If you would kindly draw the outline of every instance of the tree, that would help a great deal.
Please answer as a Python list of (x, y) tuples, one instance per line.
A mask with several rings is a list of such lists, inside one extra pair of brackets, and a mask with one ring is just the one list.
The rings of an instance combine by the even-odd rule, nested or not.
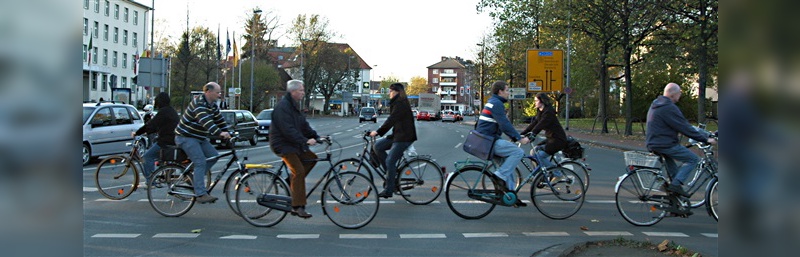
[[(243, 36), (246, 40), (244, 45), (241, 46), (242, 59), (248, 58), (252, 55), (251, 51), (255, 50), (255, 55), (258, 60), (271, 60), (271, 58), (268, 54), (269, 49), (273, 48), (275, 40), (273, 35), (278, 27), (279, 17), (270, 11), (265, 13), (253, 13), (252, 11), (247, 14), (249, 18), (246, 19), (244, 23), (245, 34)], [(250, 45), (255, 41), (255, 47)]]
[(176, 90), (171, 94), (174, 102), (182, 104), (177, 108), (182, 108), (188, 104), (191, 96), (190, 91), (195, 90), (201, 90), (200, 86), (214, 79), (216, 72), (219, 72), (216, 51), (217, 42), (216, 37), (208, 28), (200, 27), (196, 27), (190, 31), (183, 32), (179, 46), (176, 53), (176, 57), (173, 61), (173, 67), (172, 71), (177, 85)]
[(409, 95), (418, 95), (421, 93), (425, 93), (429, 92), (430, 89), (425, 78), (419, 76), (415, 76), (410, 79), (410, 84), (406, 90), (406, 94)]
[(305, 85), (306, 95), (304, 100), (306, 109), (310, 106), (310, 97), (316, 90), (316, 86), (322, 79), (323, 73), (320, 67), (320, 60), (318, 57), (323, 45), (335, 36), (336, 34), (328, 29), (328, 20), (316, 14), (308, 16), (303, 14), (297, 16), (288, 32), (295, 41), (300, 45), (297, 49), (301, 60), (300, 75)]
[(348, 87), (349, 79), (351, 74), (348, 63), (353, 53), (352, 49), (348, 48), (343, 51), (336, 44), (324, 43), (317, 56), (319, 67), (320, 75), (316, 88), (316, 92), (320, 93), (324, 98), (323, 113), (328, 113), (329, 109), (329, 103), (332, 96), (336, 93), (340, 92)]
[(240, 67), (244, 78), (250, 78), (250, 71), (252, 65), (253, 73), (253, 91), (245, 90), (241, 96), (240, 100), (249, 110), (252, 105), (254, 110), (259, 110), (263, 108), (269, 91), (274, 91), (281, 90), (279, 77), (277, 67), (271, 64), (273, 60), (267, 53), (274, 45), (273, 35), (278, 25), (279, 18), (271, 12), (261, 13), (257, 13), (253, 10), (247, 13), (249, 17), (244, 22), (245, 33), (244, 37), (247, 42), (241, 46), (241, 58), (251, 58), (255, 55), (255, 66), (252, 61), (242, 61)]

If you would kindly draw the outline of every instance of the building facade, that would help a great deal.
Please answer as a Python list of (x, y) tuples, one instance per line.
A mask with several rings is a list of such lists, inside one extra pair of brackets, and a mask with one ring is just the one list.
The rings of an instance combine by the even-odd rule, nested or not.
[(82, 63), (83, 77), (83, 101), (115, 100), (124, 102), (139, 107), (149, 103), (148, 97), (152, 97), (147, 90), (139, 87), (133, 82), (138, 56), (144, 53), (149, 37), (149, 17), (151, 8), (135, 1), (127, 0), (83, 0), (83, 59)]
[(468, 81), (470, 76), (468, 68), (468, 62), (459, 57), (452, 58), (443, 56), (439, 62), (427, 67), (428, 71), (428, 82), (431, 92), (438, 94), (441, 100), (442, 110), (466, 111), (471, 108), (473, 98), (470, 93), (470, 87)]

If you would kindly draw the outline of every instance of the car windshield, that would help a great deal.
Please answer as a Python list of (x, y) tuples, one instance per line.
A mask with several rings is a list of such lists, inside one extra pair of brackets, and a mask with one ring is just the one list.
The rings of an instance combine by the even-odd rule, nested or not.
[(95, 108), (96, 107), (83, 107), (83, 113), (82, 124), (85, 124), (91, 115)]
[(371, 108), (364, 108), (360, 111), (364, 114), (371, 114), (375, 112), (375, 110)]
[(271, 120), (271, 116), (272, 112), (271, 110), (265, 110), (261, 112), (260, 112), (256, 118), (258, 120)]

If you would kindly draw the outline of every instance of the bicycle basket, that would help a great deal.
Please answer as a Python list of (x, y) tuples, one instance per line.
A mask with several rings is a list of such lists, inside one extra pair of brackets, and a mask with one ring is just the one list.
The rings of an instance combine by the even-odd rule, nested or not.
[(584, 149), (577, 140), (576, 140), (571, 136), (567, 138), (567, 147), (563, 150), (562, 151), (565, 157), (569, 158), (570, 159), (579, 159), (583, 157)]
[(629, 151), (624, 152), (624, 157), (626, 165), (631, 166), (649, 167), (654, 168), (658, 168), (659, 158), (657, 155), (652, 154), (645, 152)]

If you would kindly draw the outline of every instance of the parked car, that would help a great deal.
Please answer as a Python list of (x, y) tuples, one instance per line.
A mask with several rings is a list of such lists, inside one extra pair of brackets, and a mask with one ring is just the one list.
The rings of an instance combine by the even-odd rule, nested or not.
[(412, 110), (412, 114), (414, 118), (415, 117), (416, 118), (418, 114), (418, 111), (416, 110)]
[(362, 107), (360, 111), (359, 118), (359, 123), (363, 122), (364, 121), (372, 121), (377, 124), (377, 117), (378, 115), (375, 108), (373, 107)]
[(443, 113), (442, 116), (441, 121), (443, 122), (448, 121), (453, 122), (457, 121), (456, 115), (454, 111), (446, 110), (441, 112)]
[(271, 117), (273, 109), (265, 109), (260, 112), (256, 117), (256, 119), (258, 123), (257, 133), (258, 137), (263, 137), (266, 139), (264, 140), (269, 140), (269, 131), (271, 123)]
[(429, 112), (425, 111), (419, 111), (419, 112), (416, 117), (417, 120), (425, 120), (430, 121), (431, 119)]
[[(83, 149), (82, 153), (83, 157), (83, 165), (88, 164), (91, 160), (100, 156), (122, 153), (130, 151), (131, 147), (125, 144), (132, 142), (133, 138), (130, 134), (141, 127), (144, 123), (136, 108), (130, 105), (125, 104), (109, 103), (104, 102), (102, 103), (83, 103), (83, 110), (82, 124), (83, 130)], [(145, 145), (139, 145), (140, 149), (146, 149)]]
[[(258, 122), (249, 110), (220, 110), (221, 114), (228, 124), (230, 134), (231, 133), (239, 132), (239, 138), (248, 139), (251, 146), (257, 145), (258, 137), (257, 132)], [(231, 147), (233, 146), (218, 138), (215, 138), (210, 141), (218, 146)]]
[(455, 116), (455, 120), (457, 121), (461, 121), (463, 120), (463, 116), (462, 111), (454, 111)]

